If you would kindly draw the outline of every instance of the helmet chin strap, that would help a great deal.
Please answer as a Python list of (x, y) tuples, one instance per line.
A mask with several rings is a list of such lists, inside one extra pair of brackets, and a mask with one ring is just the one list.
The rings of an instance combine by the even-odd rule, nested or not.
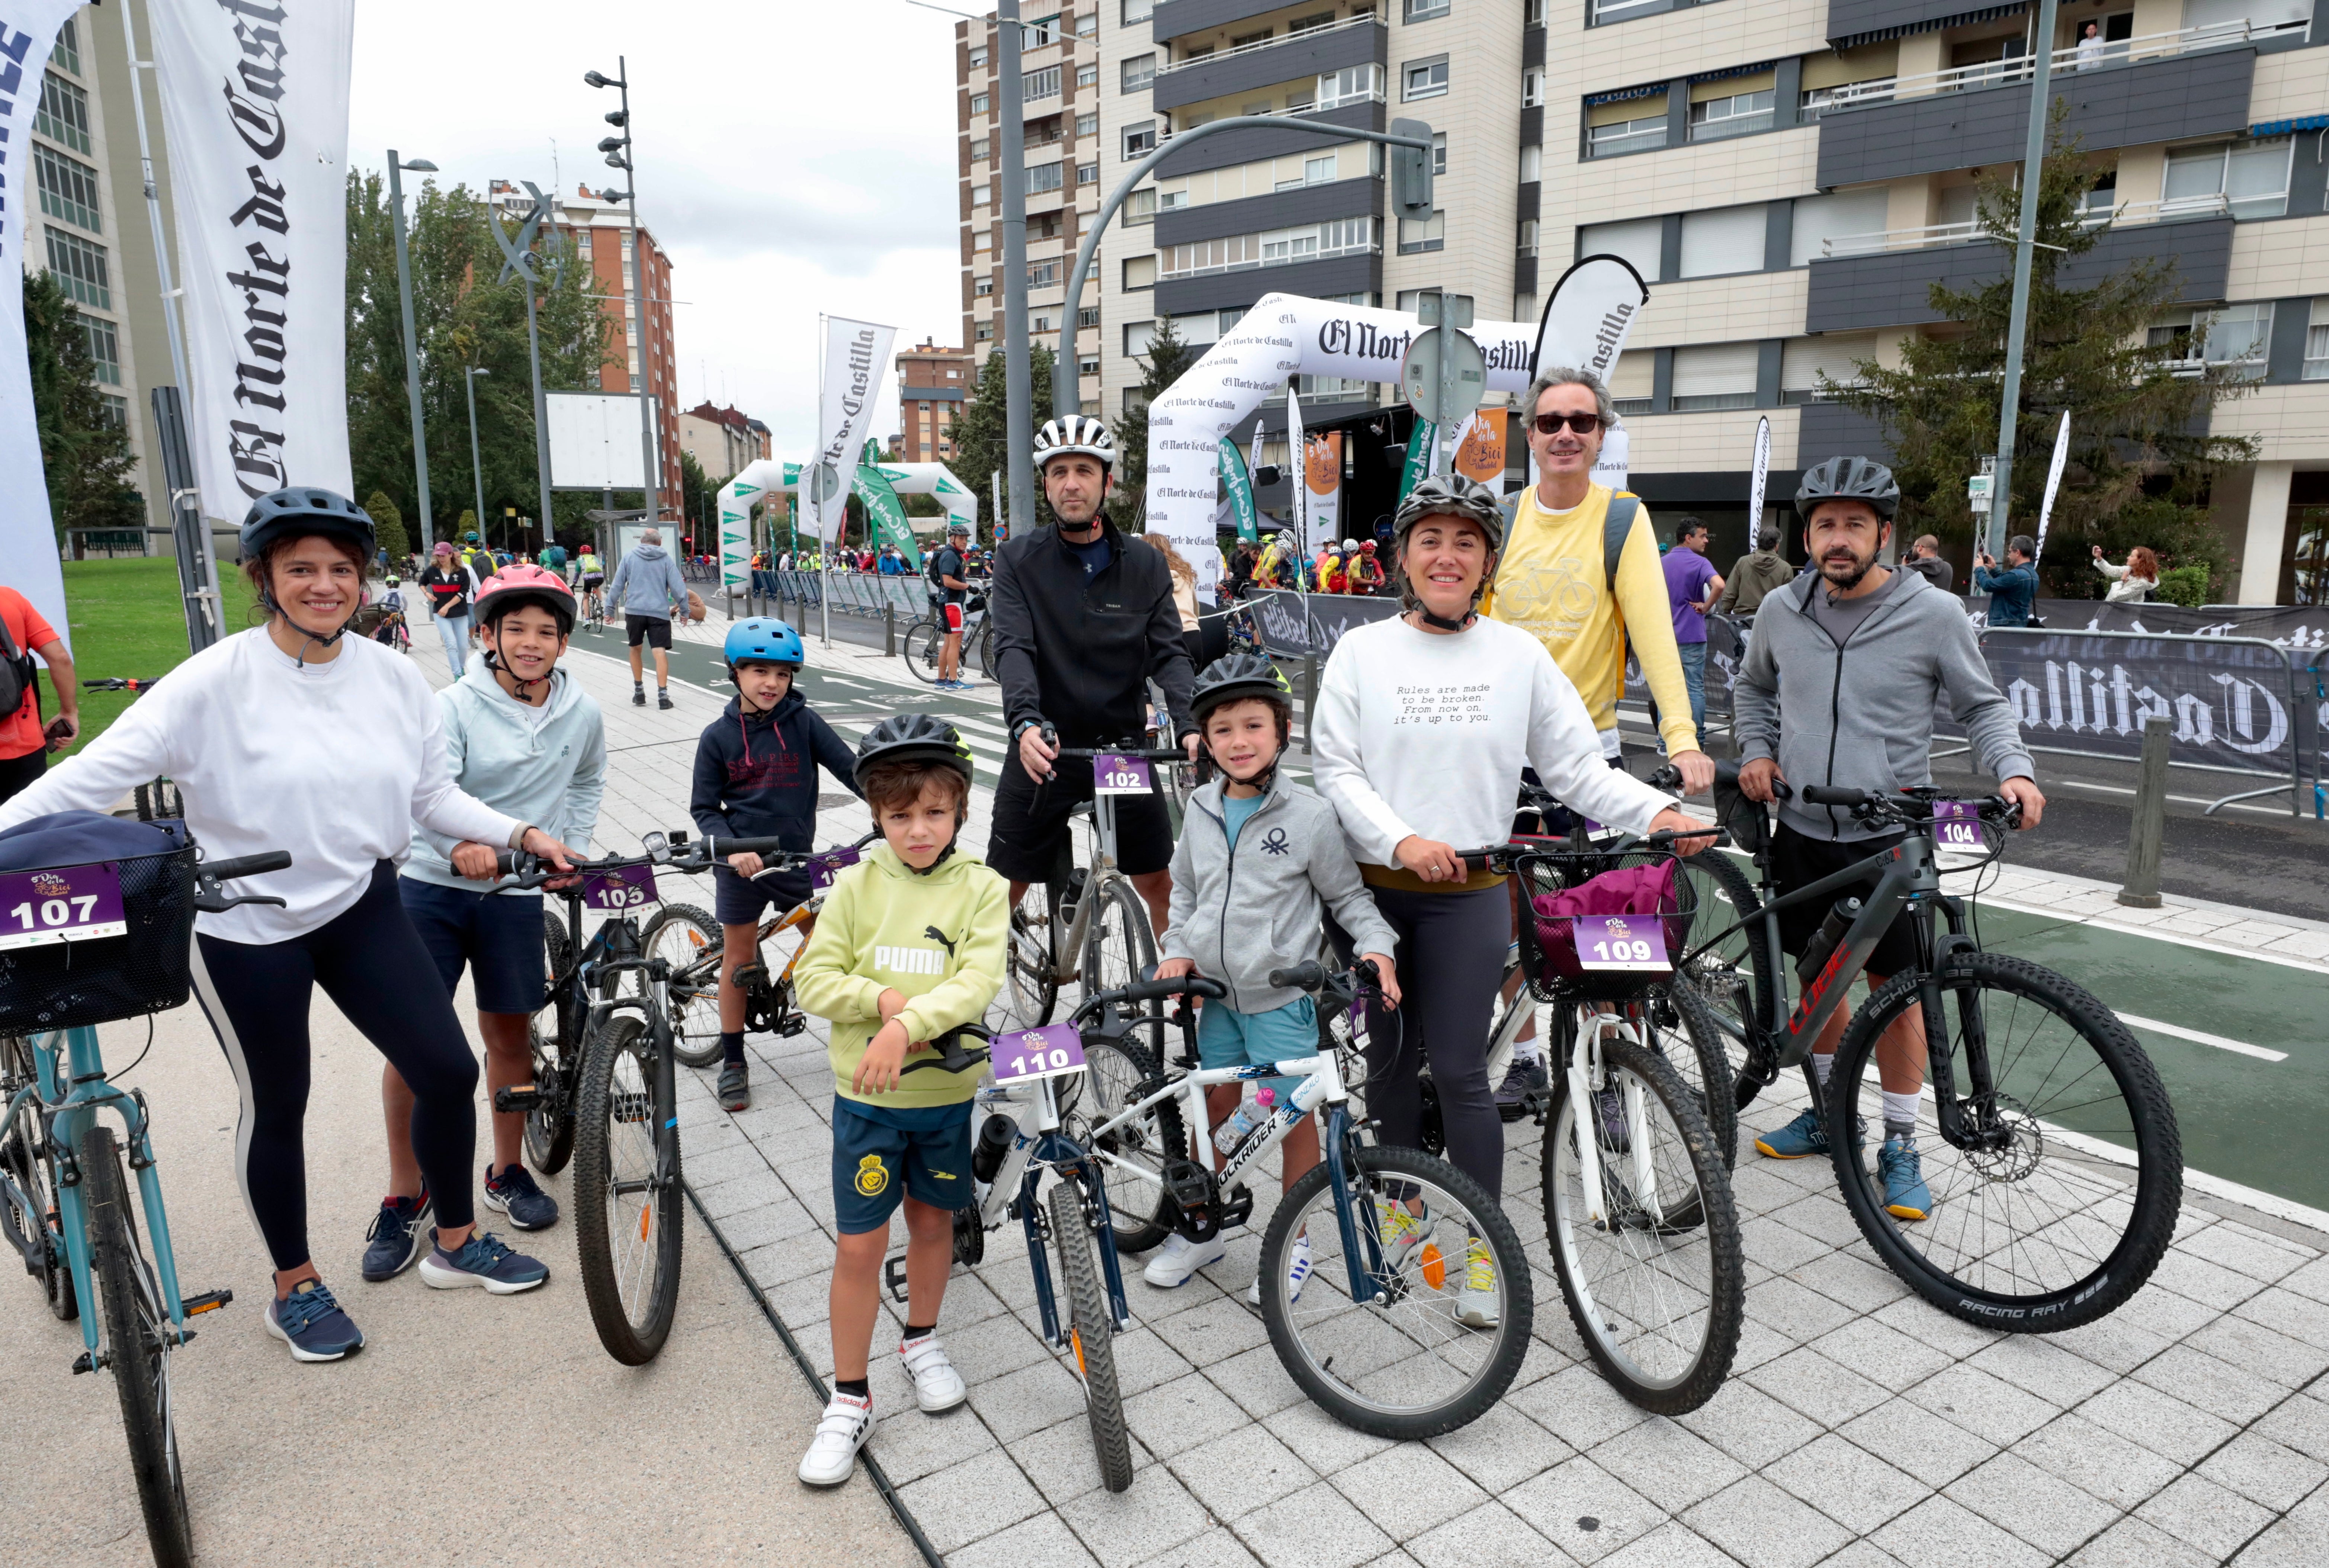
[(485, 665), (489, 671), (508, 675), (511, 681), (518, 689), (517, 695), (522, 699), (525, 698), (528, 689), (537, 685), (546, 688), (555, 669), (533, 680), (520, 677), (500, 660), (497, 650), (486, 650), (484, 654)]
[(335, 630), (326, 634), (311, 631), (294, 619), (287, 608), (275, 599), (270, 587), (262, 590), (261, 596), (265, 606), (272, 615), (280, 616), (288, 625), (302, 634), (304, 640), (295, 660), (296, 666), (304, 670), (305, 653), (308, 645), (313, 644), (320, 648), (329, 648), (344, 635), (353, 619), (353, 615)]
[(1464, 619), (1457, 621), (1447, 619), (1437, 615), (1419, 601), (1417, 613), (1425, 624), (1438, 630), (1447, 632), (1460, 632), (1467, 629), (1477, 618), (1476, 612), (1467, 613)]

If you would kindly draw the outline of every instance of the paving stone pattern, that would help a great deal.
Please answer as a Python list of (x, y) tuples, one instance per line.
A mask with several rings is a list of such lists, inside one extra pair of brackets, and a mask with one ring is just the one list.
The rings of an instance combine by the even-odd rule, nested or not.
[[(1508, 1128), (1508, 1208), (1537, 1265), (1535, 1341), (1510, 1395), (1474, 1426), (1425, 1444), (1393, 1444), (1343, 1428), (1309, 1404), (1278, 1367), (1259, 1316), (1244, 1303), (1275, 1178), (1222, 1263), (1174, 1291), (1154, 1291), (1126, 1268), (1134, 1329), (1117, 1346), (1136, 1471), (1127, 1493), (1101, 1490), (1076, 1381), (1039, 1335), (1017, 1227), (991, 1235), (985, 1263), (953, 1278), (940, 1330), (973, 1394), (967, 1407), (937, 1419), (918, 1413), (889, 1338), (900, 1312), (886, 1301), (872, 1365), (876, 1453), (934, 1545), (956, 1568), (1244, 1568), (1685, 1567), (1738, 1563), (1759, 1568), (1984, 1568), (2030, 1563), (2313, 1565), (2329, 1556), (2329, 1235), (2206, 1198), (2188, 1198), (2171, 1253), (2153, 1282), (2109, 1319), (2052, 1337), (2004, 1337), (1951, 1319), (1911, 1296), (1857, 1236), (1824, 1162), (1759, 1160), (1751, 1138), (1791, 1117), (1799, 1103), (1775, 1096), (1744, 1113), (1735, 1188), (1747, 1253), (1747, 1319), (1730, 1382), (1706, 1407), (1675, 1421), (1645, 1414), (1596, 1374), (1563, 1309), (1536, 1206), (1538, 1130)], [(750, 1038), (754, 1106), (730, 1117), (711, 1098), (712, 1073), (681, 1075), (684, 1170), (703, 1208), (824, 1375), (831, 1376), (825, 1300), (833, 1225), (827, 1127), (834, 1093), (820, 1025), (795, 1038)], [(621, 664), (584, 655), (571, 664), (605, 707), (615, 765), (599, 838), (603, 848), (683, 822), (693, 738), (725, 699), (675, 686), (676, 712), (633, 709)], [(902, 686), (877, 653), (812, 647), (816, 668)], [(820, 820), (827, 842), (861, 834), (863, 811), (852, 801)], [(980, 791), (966, 837), (985, 843), (986, 797)], [(789, 1451), (808, 1431), (772, 1426), (767, 1440)], [(2044, 879), (2023, 872), (2017, 898), (2048, 893)], [(413, 649), (441, 681), (435, 638)], [(913, 707), (919, 692), (904, 688), (880, 707)], [(717, 624), (682, 634), (716, 641)]]

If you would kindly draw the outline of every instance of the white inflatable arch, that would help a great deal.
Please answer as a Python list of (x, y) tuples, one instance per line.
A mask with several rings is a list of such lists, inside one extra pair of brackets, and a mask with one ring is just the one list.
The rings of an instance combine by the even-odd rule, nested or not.
[[(1171, 536), (1199, 573), (1201, 591), (1210, 591), (1219, 568), (1215, 525), (1219, 446), (1229, 432), (1298, 375), (1329, 376), (1393, 384), (1400, 380), (1401, 362), (1421, 323), (1411, 314), (1271, 293), (1250, 307), (1233, 332), (1217, 341), (1150, 408), (1146, 526)], [(1483, 321), (1466, 330), (1484, 352), (1490, 391), (1524, 392), (1538, 336), (1536, 324)]]
[[(718, 496), (723, 587), (740, 593), (747, 583), (751, 548), (749, 508), (770, 494), (796, 493), (805, 465), (799, 462), (761, 458), (749, 465), (721, 489)], [(935, 495), (946, 511), (946, 521), (966, 521), (976, 536), (976, 495), (942, 464), (883, 463), (875, 465), (899, 495)], [(914, 520), (918, 532), (935, 531), (940, 526), (938, 519)]]

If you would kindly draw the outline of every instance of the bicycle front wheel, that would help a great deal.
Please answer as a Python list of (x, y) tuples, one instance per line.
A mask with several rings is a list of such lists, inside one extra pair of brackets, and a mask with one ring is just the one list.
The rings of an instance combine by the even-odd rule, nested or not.
[[(36, 1102), (27, 1100), (0, 1131), (0, 1231), (13, 1248), (27, 1259), (27, 1269), (40, 1281), (49, 1310), (61, 1321), (77, 1319), (79, 1308), (60, 1224), (56, 1162)], [(20, 1036), (0, 1037), (0, 1097), (10, 1099), (33, 1079), (34, 1064), (29, 1042)]]
[(1055, 954), (1061, 927), (1059, 890), (1054, 884), (1029, 884), (1011, 913), (1005, 970), (1012, 1018), (1023, 1028), (1049, 1023), (1059, 997)]
[(141, 1250), (113, 1130), (101, 1124), (86, 1131), (78, 1145), (102, 1338), (100, 1347), (115, 1383), (149, 1544), (158, 1568), (173, 1568), (192, 1563), (190, 1529), (175, 1437), (169, 1364), (174, 1335), (155, 1270)]
[[(1569, 1314), (1602, 1376), (1633, 1404), (1671, 1416), (1700, 1408), (1720, 1389), (1734, 1357), (1743, 1314), (1744, 1277), (1740, 1231), (1729, 1180), (1694, 1095), (1664, 1058), (1622, 1038), (1600, 1041), (1601, 1071), (1579, 1105), (1564, 1066), (1553, 1073), (1551, 1112), (1542, 1153), (1542, 1183), (1549, 1238)], [(1595, 1154), (1596, 1178), (1589, 1183), (1582, 1158), (1587, 1147)]]
[[(1928, 1009), (1914, 973), (1891, 979), (1855, 1014), (1840, 1044), (1829, 1086), (1828, 1132), (1843, 1195), (1863, 1235), (1896, 1273), (1936, 1307), (1969, 1321), (2008, 1331), (2052, 1332), (2096, 1320), (2120, 1307), (2153, 1273), (2171, 1240), (2180, 1207), (2183, 1169), (2175, 1115), (2148, 1057), (2111, 1009), (2063, 975), (1999, 953), (1952, 954)], [(1929, 1060), (1947, 1057), (1960, 1132), (1938, 1134), (1934, 1112), (1920, 1104), (1917, 1141), (1905, 1164), (1897, 1147), (1868, 1144), (1862, 1126), (1882, 1122), (1876, 1044), (1891, 1026), (1922, 1027)]]
[(705, 911), (692, 906), (670, 904), (661, 909), (644, 931), (641, 941), (648, 958), (664, 958), (672, 966), (667, 993), (675, 1060), (691, 1068), (705, 1068), (721, 1061), (718, 988), (724, 950), (722, 930)]
[(1702, 996), (1688, 983), (1675, 983), (1654, 992), (1643, 1011), (1649, 1043), (1673, 1068), (1702, 1113), (1716, 1151), (1727, 1169), (1735, 1163), (1739, 1111), (1732, 1093), (1733, 1069), (1722, 1034)]
[[(531, 1015), (528, 1030), (534, 1088), (542, 1097), (525, 1116), (524, 1141), (529, 1163), (541, 1174), (551, 1175), (563, 1169), (570, 1158), (574, 1134), (574, 1112), (567, 1058), (568, 1042), (574, 1041), (580, 1026), (580, 1009), (573, 1002), (570, 986), (560, 986), (546, 1006)], [(554, 984), (573, 962), (573, 942), (563, 922), (554, 914), (544, 912), (546, 977)]]
[(934, 685), (938, 679), (938, 655), (944, 638), (943, 633), (935, 621), (926, 618), (915, 622), (907, 629), (901, 643), (900, 651), (907, 668), (915, 677)]
[[(1263, 1239), (1259, 1263), (1264, 1321), (1287, 1373), (1330, 1415), (1357, 1431), (1400, 1441), (1427, 1439), (1466, 1425), (1500, 1399), (1516, 1376), (1529, 1343), (1533, 1310), (1531, 1268), (1504, 1209), (1477, 1182), (1446, 1162), (1414, 1150), (1352, 1143), (1344, 1148), (1344, 1190), (1334, 1191), (1326, 1162), (1305, 1173), (1282, 1197)], [(1306, 1235), (1312, 1267), (1291, 1300), (1289, 1271)]]
[[(1728, 1063), (1734, 1110), (1743, 1110), (1776, 1075), (1775, 1059), (1759, 1045), (1758, 1009), (1774, 986), (1784, 986), (1782, 962), (1764, 921), (1755, 918), (1684, 962), (1677, 979), (1696, 991), (1719, 1035)], [(1761, 913), (1761, 902), (1740, 864), (1725, 852), (1711, 850), (1678, 862), (1693, 882), (1695, 909), (1678, 959), (1734, 925)]]
[(594, 1035), (587, 1047), (578, 1104), (573, 1196), (579, 1263), (593, 1322), (608, 1352), (624, 1365), (642, 1365), (656, 1357), (669, 1331), (676, 1303), (683, 1244), (678, 1132), (651, 1036), (641, 1019), (618, 1013)]
[(1130, 986), (1157, 962), (1154, 932), (1146, 903), (1127, 879), (1110, 879), (1099, 902), (1092, 910), (1081, 973), (1083, 994), (1087, 1000), (1101, 992)]
[(1059, 1262), (1066, 1339), (1086, 1394), (1088, 1415), (1101, 1477), (1108, 1491), (1123, 1492), (1132, 1484), (1133, 1468), (1128, 1432), (1113, 1353), (1114, 1326), (1094, 1249), (1098, 1241), (1086, 1217), (1079, 1187), (1071, 1181), (1055, 1182), (1049, 1197), (1053, 1246)]
[(1140, 1100), (1160, 1075), (1155, 1058), (1146, 1048), (1130, 1040), (1107, 1040), (1095, 1036), (1085, 1042), (1089, 1071), (1060, 1089), (1061, 1115), (1079, 1114), (1086, 1131), (1078, 1134), (1091, 1150), (1106, 1191), (1118, 1253), (1140, 1253), (1155, 1248), (1169, 1234), (1173, 1212), (1161, 1178), (1165, 1161), (1187, 1157), (1190, 1146), (1177, 1100), (1165, 1100), (1101, 1135), (1088, 1134)]

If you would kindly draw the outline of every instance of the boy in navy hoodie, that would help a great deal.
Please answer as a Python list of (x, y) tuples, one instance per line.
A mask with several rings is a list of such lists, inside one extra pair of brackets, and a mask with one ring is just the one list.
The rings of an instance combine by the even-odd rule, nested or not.
[[(701, 736), (693, 766), (690, 814), (700, 832), (722, 837), (779, 836), (788, 851), (814, 850), (819, 765), (855, 794), (853, 752), (792, 686), (806, 658), (798, 633), (783, 621), (756, 616), (738, 623), (727, 634), (723, 651), (739, 695)], [(740, 1112), (750, 1104), (748, 1069), (742, 1047), (747, 1002), (731, 977), (738, 966), (757, 962), (759, 925), (766, 910), (787, 911), (811, 896), (810, 876), (803, 870), (763, 874), (760, 856), (738, 853), (715, 870), (715, 915), (723, 929), (723, 956), (719, 999), (723, 1062), (716, 1091), (723, 1109)]]

